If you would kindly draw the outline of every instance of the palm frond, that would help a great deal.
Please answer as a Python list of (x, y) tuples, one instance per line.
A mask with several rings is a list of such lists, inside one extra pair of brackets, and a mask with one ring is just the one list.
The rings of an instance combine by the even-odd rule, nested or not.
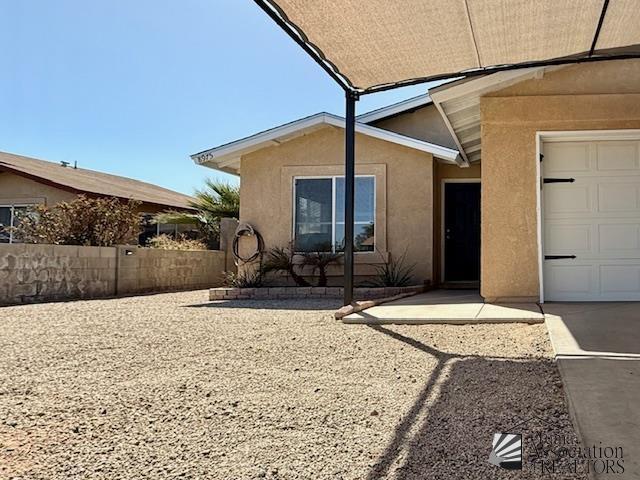
[(212, 218), (219, 219), (224, 217), (239, 218), (240, 194), (239, 187), (211, 179), (205, 179), (205, 188), (196, 190), (194, 194), (194, 200), (190, 202), (190, 206)]

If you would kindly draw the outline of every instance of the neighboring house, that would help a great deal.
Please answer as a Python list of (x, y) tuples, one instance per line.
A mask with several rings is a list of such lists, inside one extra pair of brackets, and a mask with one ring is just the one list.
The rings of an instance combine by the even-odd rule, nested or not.
[[(355, 205), (356, 277), (361, 279), (372, 272), (370, 265), (405, 255), (407, 263), (416, 265), (415, 278), (437, 285), (478, 285), (485, 301), (598, 300), (640, 300), (640, 60), (617, 60), (588, 64), (507, 71), (445, 84), (426, 95), (359, 116), (356, 125), (356, 200)], [(241, 176), (241, 221), (250, 223), (263, 234), (267, 248), (294, 241), (297, 249), (324, 248), (341, 249), (343, 230), (344, 120), (330, 114), (319, 114), (193, 155), (194, 162)]]
[(191, 210), (188, 203), (192, 198), (186, 195), (148, 183), (128, 178), (76, 167), (66, 163), (60, 164), (8, 153), (0, 152), (0, 243), (10, 243), (15, 242), (11, 230), (2, 227), (15, 226), (18, 211), (40, 203), (50, 207), (60, 202), (74, 200), (80, 193), (89, 197), (115, 197), (140, 201), (139, 212), (143, 215), (145, 232), (141, 235), (141, 241), (157, 233), (165, 233), (176, 234), (179, 230), (192, 229), (189, 225), (157, 225), (148, 223), (153, 214), (167, 210)]

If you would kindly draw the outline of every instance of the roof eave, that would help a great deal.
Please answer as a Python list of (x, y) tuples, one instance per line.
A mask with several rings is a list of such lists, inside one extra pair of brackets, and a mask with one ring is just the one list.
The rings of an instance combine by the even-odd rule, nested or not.
[[(309, 117), (261, 132), (257, 134), (191, 155), (190, 157), (197, 165), (203, 165), (216, 170), (235, 175), (239, 175), (239, 161), (242, 156), (269, 146), (278, 145), (291, 138), (302, 135), (321, 126), (345, 127), (344, 119), (335, 115), (327, 113), (321, 113)], [(356, 122), (356, 132), (387, 141), (429, 153), (445, 161), (457, 164), (460, 160), (459, 151), (385, 130), (362, 123)]]

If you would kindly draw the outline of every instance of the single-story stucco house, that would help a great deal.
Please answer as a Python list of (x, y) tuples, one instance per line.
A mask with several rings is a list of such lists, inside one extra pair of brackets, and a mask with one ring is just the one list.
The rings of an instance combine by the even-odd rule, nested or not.
[(168, 210), (192, 210), (189, 204), (192, 197), (159, 186), (133, 179), (77, 167), (67, 163), (56, 163), (4, 152), (0, 152), (0, 243), (11, 243), (15, 241), (11, 229), (5, 227), (15, 226), (16, 212), (38, 204), (49, 206), (73, 200), (82, 194), (88, 197), (116, 197), (125, 200), (132, 199), (140, 202), (138, 209), (143, 219), (143, 232), (140, 239), (142, 243), (150, 236), (160, 233), (175, 234), (178, 230), (185, 231), (193, 227), (189, 225), (170, 225), (151, 223), (150, 218), (156, 213)]
[[(640, 300), (640, 59), (627, 59), (591, 63), (516, 69), (446, 83), (421, 96), (356, 117), (355, 279), (371, 274), (371, 265), (406, 255), (406, 262), (416, 265), (414, 273), (417, 280), (435, 285), (478, 285), (485, 301), (606, 300)], [(296, 248), (340, 248), (344, 237), (343, 194), (345, 120), (323, 112), (192, 156), (196, 163), (241, 176), (241, 221), (251, 224), (263, 235), (267, 248), (294, 242)], [(342, 271), (334, 270), (338, 282)]]

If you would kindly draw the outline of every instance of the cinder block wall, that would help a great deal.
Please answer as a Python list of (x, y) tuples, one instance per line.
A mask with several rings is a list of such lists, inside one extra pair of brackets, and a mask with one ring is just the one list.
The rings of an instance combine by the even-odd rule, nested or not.
[(0, 304), (4, 305), (50, 301), (96, 298), (120, 295), (161, 291), (183, 290), (214, 287), (222, 285), (225, 262), (225, 253), (220, 251), (176, 251), (147, 249), (134, 246), (100, 247), (66, 246), (54, 245), (0, 244)]
[(221, 251), (184, 251), (152, 249), (124, 246), (118, 246), (117, 251), (117, 294), (143, 293), (149, 292), (206, 288), (222, 285), (225, 268), (225, 254)]

